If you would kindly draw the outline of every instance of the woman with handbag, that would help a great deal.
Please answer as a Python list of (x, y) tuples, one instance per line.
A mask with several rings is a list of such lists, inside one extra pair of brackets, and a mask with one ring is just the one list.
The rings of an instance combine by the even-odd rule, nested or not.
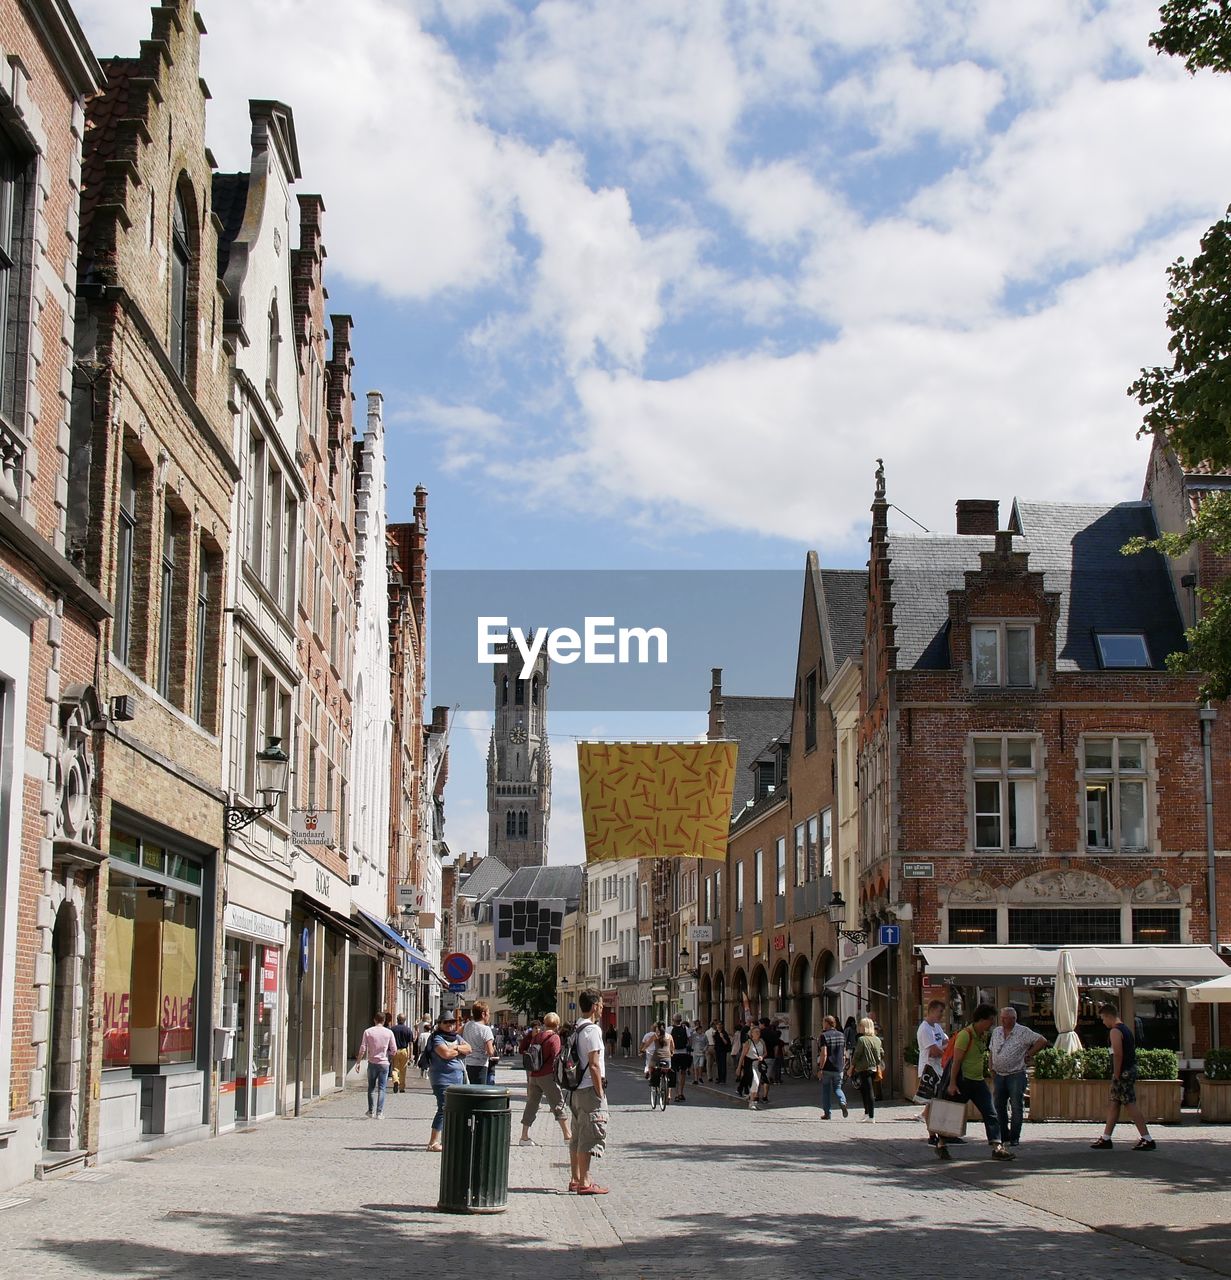
[(742, 1086), (746, 1085), (748, 1093), (750, 1110), (757, 1110), (757, 1095), (760, 1087), (766, 1054), (766, 1048), (761, 1036), (761, 1028), (755, 1023), (749, 1027), (737, 1064), (736, 1078)]
[(851, 1068), (860, 1091), (865, 1113), (863, 1120), (870, 1123), (875, 1122), (875, 1104), (874, 1083), (880, 1079), (883, 1072), (884, 1056), (883, 1044), (875, 1031), (875, 1025), (871, 1018), (865, 1017), (857, 1025), (858, 1035), (851, 1059)]

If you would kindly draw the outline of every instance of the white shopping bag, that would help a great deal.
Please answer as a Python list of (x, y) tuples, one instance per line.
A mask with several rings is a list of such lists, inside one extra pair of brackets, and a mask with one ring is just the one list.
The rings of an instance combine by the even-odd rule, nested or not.
[(966, 1103), (964, 1099), (956, 1101), (944, 1099), (934, 1099), (927, 1105), (926, 1122), (929, 1132), (938, 1134), (944, 1137), (964, 1137), (966, 1128)]

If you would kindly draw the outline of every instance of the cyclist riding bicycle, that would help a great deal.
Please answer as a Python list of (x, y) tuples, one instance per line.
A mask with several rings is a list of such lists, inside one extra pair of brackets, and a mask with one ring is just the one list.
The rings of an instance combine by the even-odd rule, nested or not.
[(649, 1082), (652, 1089), (662, 1089), (665, 1083), (666, 1096), (670, 1097), (670, 1092), (676, 1085), (676, 1073), (672, 1066), (672, 1055), (674, 1051), (674, 1040), (661, 1029), (647, 1052), (647, 1058), (649, 1062)]

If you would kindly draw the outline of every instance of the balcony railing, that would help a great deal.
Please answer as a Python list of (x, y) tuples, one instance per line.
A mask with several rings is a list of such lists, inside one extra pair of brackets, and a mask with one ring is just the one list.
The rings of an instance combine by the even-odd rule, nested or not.
[(793, 918), (797, 920), (818, 915), (826, 909), (832, 898), (832, 876), (823, 876), (815, 880), (794, 888), (792, 905), (793, 909)]
[(638, 975), (638, 966), (636, 961), (625, 961), (611, 962), (608, 972), (608, 978), (610, 982), (635, 981)]
[(786, 895), (775, 896), (774, 905), (774, 920), (776, 925), (783, 925), (786, 921)]

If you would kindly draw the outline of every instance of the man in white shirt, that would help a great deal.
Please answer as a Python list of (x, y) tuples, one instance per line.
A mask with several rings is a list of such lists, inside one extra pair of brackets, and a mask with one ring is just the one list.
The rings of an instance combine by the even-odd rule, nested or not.
[(600, 994), (591, 988), (579, 992), (577, 999), (581, 1017), (574, 1032), (577, 1053), (583, 1069), (580, 1083), (570, 1096), (570, 1106), (573, 1118), (570, 1150), (572, 1175), (569, 1190), (579, 1194), (592, 1195), (608, 1194), (609, 1189), (594, 1182), (590, 1172), (591, 1160), (604, 1154), (609, 1118), (605, 1074), (605, 1050), (601, 1028), (602, 1002)]
[(1035, 1054), (1048, 1044), (1046, 1038), (1019, 1023), (1016, 1009), (1011, 1005), (1000, 1010), (998, 1025), (992, 1031), (989, 1043), (992, 1070), (994, 1074), (993, 1094), (1002, 1137), (1011, 1148), (1019, 1144), (1023, 1120), (1024, 1095), (1027, 1084), (1027, 1069)]
[[(918, 1076), (921, 1083), (929, 1066), (938, 1078), (942, 1072), (941, 1062), (945, 1046), (950, 1038), (940, 1023), (946, 1008), (944, 1001), (936, 998), (928, 1002), (925, 1019), (917, 1027), (918, 1063)], [(937, 1142), (936, 1134), (929, 1134), (929, 1144), (935, 1146)], [(962, 1139), (952, 1139), (958, 1143)], [(916, 1097), (916, 1101), (924, 1100)]]
[(485, 1001), (476, 1001), (471, 1008), (471, 1019), (463, 1026), (462, 1037), (470, 1048), (470, 1052), (466, 1055), (465, 1064), (468, 1081), (472, 1084), (489, 1084), (489, 1065), (493, 1065), (498, 1053), (492, 1028), (488, 1024), (489, 1008)]

